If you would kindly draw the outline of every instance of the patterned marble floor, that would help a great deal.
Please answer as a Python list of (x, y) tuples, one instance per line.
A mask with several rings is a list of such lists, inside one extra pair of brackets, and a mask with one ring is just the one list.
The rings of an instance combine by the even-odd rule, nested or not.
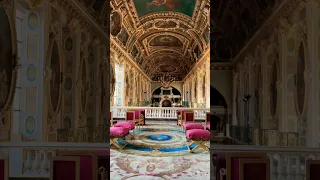
[[(127, 150), (118, 150), (113, 147), (111, 148), (110, 169), (110, 176), (112, 180), (159, 180), (164, 179), (169, 180), (173, 179), (186, 180), (198, 179), (205, 180), (210, 180), (210, 153), (202, 150), (195, 153), (187, 153), (179, 154), (171, 153), (155, 152), (149, 155), (145, 154), (142, 155), (139, 153), (134, 154), (133, 151)], [(147, 125), (142, 130), (139, 136), (139, 131), (135, 132), (134, 138), (143, 136), (143, 133), (153, 138), (153, 137), (146, 133), (147, 132), (164, 130), (166, 132), (172, 130), (177, 129), (176, 122), (164, 121), (166, 122), (152, 121), (146, 121)], [(178, 144), (186, 140), (181, 140), (181, 138), (169, 138), (165, 136), (159, 136), (162, 138), (164, 137), (164, 142), (168, 140), (169, 143)], [(148, 144), (148, 141), (140, 141)], [(161, 146), (166, 146), (163, 142)], [(136, 138), (139, 140), (142, 138)]]

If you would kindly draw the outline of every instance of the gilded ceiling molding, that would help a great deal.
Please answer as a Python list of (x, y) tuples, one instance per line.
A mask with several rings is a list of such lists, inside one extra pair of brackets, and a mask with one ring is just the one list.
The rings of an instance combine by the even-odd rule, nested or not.
[[(278, 20), (284, 17), (288, 17), (296, 8), (301, 2), (301, 0), (283, 0), (278, 6), (278, 7), (273, 13), (260, 28), (256, 32), (234, 58), (232, 62), (233, 66), (234, 65), (242, 61), (244, 56), (247, 52), (248, 51), (257, 45), (263, 37), (268, 36), (274, 29), (274, 27), (280, 25), (278, 24), (282, 24)], [(285, 27), (287, 26), (286, 24)]]
[(114, 50), (119, 54), (124, 56), (129, 61), (131, 65), (132, 66), (138, 71), (145, 77), (150, 81), (152, 80), (146, 75), (146, 74), (132, 58), (130, 54), (128, 54), (117, 42), (116, 43), (114, 39), (111, 39), (110, 42), (110, 48)]
[(140, 18), (140, 25), (137, 27), (140, 27), (147, 23), (152, 22), (153, 22), (156, 20), (173, 20), (182, 23), (188, 27), (188, 28), (192, 28), (194, 27), (194, 23), (193, 23), (191, 18), (188, 16), (184, 14), (175, 12), (157, 12), (155, 13), (151, 13), (147, 15)]
[(195, 73), (195, 70), (199, 67), (200, 67), (205, 63), (207, 62), (205, 61), (209, 61), (208, 60), (207, 56), (210, 56), (210, 50), (207, 50), (206, 53), (205, 51), (201, 57), (197, 62), (192, 68), (189, 72), (184, 78), (182, 81), (186, 81), (184, 80), (188, 79), (188, 77), (194, 73)]
[(192, 36), (188, 33), (185, 33), (180, 31), (174, 30), (165, 30), (151, 29), (153, 30), (147, 31), (144, 33), (139, 37), (137, 37), (137, 41), (141, 43), (144, 39), (146, 39), (150, 36), (154, 35), (157, 36), (162, 35), (166, 35), (170, 33), (172, 35), (176, 35), (174, 36), (179, 35), (181, 37), (183, 37), (189, 40), (189, 42), (191, 38), (192, 40)]

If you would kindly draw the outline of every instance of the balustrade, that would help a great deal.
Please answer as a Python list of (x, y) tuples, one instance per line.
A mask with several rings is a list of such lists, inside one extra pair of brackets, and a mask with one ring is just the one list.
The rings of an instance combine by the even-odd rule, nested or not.
[(254, 153), (261, 152), (266, 153), (270, 162), (270, 180), (306, 180), (306, 172), (307, 160), (320, 160), (320, 148), (292, 147), (276, 147), (266, 146), (232, 145), (212, 145), (210, 149), (213, 158), (212, 169), (216, 177), (225, 176), (228, 169), (224, 168), (220, 169), (217, 169), (216, 157), (215, 152), (227, 152), (225, 153), (234, 152)]
[(177, 119), (177, 111), (180, 110), (190, 110), (194, 111), (196, 121), (197, 120), (205, 120), (206, 116), (206, 112), (210, 111), (210, 109), (208, 108), (191, 108), (171, 107), (135, 107), (131, 106), (125, 107), (117, 106), (113, 106), (109, 109), (113, 112), (113, 118), (122, 118), (120, 119), (126, 118), (126, 112), (130, 110), (137, 109), (144, 109), (145, 111), (145, 118), (148, 119)]
[[(32, 142), (28, 143), (0, 143), (0, 156), (9, 156), (9, 168), (10, 172), (9, 176), (14, 177), (20, 177), (27, 178), (25, 177), (42, 178), (49, 178), (50, 174), (50, 158), (57, 156), (57, 151), (84, 151), (105, 151), (109, 148), (109, 144), (103, 143), (57, 143), (53, 142), (49, 143), (43, 143), (39, 142), (35, 143)], [(101, 169), (107, 167), (97, 167), (100, 168), (96, 171), (101, 171)]]

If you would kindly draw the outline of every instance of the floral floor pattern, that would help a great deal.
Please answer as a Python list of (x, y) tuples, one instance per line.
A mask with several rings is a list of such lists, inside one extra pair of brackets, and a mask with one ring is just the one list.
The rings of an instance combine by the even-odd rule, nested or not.
[(155, 123), (149, 123), (143, 128), (134, 132), (134, 134), (126, 138), (126, 141), (132, 146), (123, 150), (119, 150), (112, 147), (110, 153), (110, 176), (112, 180), (159, 180), (163, 179), (168, 180), (175, 180), (173, 179), (186, 180), (197, 179), (206, 180), (210, 180), (210, 156), (209, 152), (201, 150), (194, 153), (189, 153), (185, 148), (186, 141), (184, 136), (184, 132), (179, 130), (175, 124), (176, 123), (160, 122)]

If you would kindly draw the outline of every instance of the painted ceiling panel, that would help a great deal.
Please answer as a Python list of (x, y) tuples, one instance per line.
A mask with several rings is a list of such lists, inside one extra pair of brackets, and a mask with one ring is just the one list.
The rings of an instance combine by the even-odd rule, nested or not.
[(186, 15), (191, 17), (195, 8), (196, 0), (134, 0), (134, 4), (136, 8), (137, 12), (139, 16), (140, 17), (144, 16), (150, 13), (165, 12), (171, 11), (176, 12), (182, 13)]

